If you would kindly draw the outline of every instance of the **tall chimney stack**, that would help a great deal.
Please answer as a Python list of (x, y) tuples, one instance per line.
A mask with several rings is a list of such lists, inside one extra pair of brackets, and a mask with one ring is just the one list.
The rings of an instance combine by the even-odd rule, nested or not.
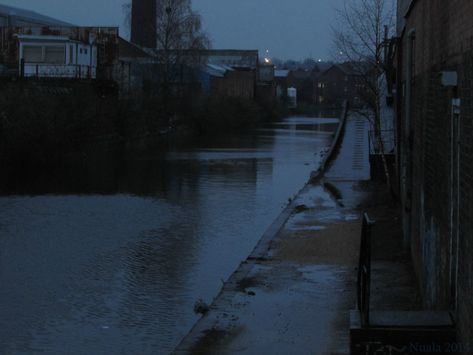
[(156, 20), (156, 0), (132, 0), (131, 36), (131, 42), (140, 46), (148, 48), (157, 48)]

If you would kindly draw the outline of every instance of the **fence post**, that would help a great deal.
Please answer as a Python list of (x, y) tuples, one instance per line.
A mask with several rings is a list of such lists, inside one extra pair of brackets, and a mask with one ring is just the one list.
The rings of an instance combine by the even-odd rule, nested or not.
[(22, 79), (25, 75), (25, 62), (24, 58), (21, 58), (20, 65), (20, 76)]
[(357, 293), (357, 307), (360, 312), (362, 326), (364, 327), (369, 325), (369, 313), (370, 293), (371, 271), (371, 229), (375, 222), (370, 219), (367, 213), (363, 213), (363, 218), (361, 235), (360, 252), (358, 268)]

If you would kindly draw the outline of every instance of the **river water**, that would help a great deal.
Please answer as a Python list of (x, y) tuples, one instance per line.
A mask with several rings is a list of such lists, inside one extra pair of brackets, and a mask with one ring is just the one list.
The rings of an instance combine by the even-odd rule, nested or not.
[(170, 352), (198, 319), (193, 312), (193, 304), (199, 297), (208, 303), (216, 296), (223, 283), (255, 246), (260, 237), (292, 197), (307, 181), (311, 171), (317, 168), (320, 160), (319, 151), (329, 145), (338, 120), (330, 119), (293, 117), (255, 131), (214, 141), (199, 141), (190, 145), (108, 159), (84, 166), (67, 174), (32, 174), (25, 179), (8, 181), (0, 197), (0, 354), (165, 354)]

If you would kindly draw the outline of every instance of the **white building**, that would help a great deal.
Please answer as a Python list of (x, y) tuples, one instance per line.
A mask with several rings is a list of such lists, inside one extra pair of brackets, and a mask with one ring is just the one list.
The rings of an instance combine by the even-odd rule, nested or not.
[(18, 54), (19, 58), (18, 63), (20, 76), (29, 77), (46, 77), (63, 78), (96, 79), (97, 63), (97, 48), (93, 41), (89, 44), (72, 40), (67, 37), (63, 36), (31, 35), (17, 35), (18, 41)]
[[(7, 65), (10, 66), (14, 60), (20, 76), (29, 77), (47, 77), (62, 78), (95, 79), (97, 68), (97, 49), (94, 36), (89, 37), (88, 43), (73, 40), (69, 37), (64, 35), (43, 35), (43, 28), (53, 28), (52, 33), (56, 32), (60, 28), (72, 28), (69, 32), (73, 34), (75, 25), (28, 10), (0, 4), (0, 26), (2, 30), (2, 41), (12, 33), (18, 33), (12, 37), (18, 41), (14, 57), (7, 57), (10, 62), (0, 62), (0, 67)], [(5, 48), (3, 41), (1, 49)]]
[(293, 87), (289, 87), (287, 90), (288, 100), (289, 98), (289, 103), (288, 107), (291, 108), (297, 108), (297, 89)]

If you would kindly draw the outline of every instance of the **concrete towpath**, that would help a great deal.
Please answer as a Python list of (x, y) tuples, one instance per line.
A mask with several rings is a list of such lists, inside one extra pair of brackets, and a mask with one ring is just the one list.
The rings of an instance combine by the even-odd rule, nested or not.
[(365, 190), (369, 178), (368, 145), (367, 137), (368, 123), (361, 117), (352, 115), (347, 118), (344, 137), (336, 157), (325, 174), (316, 185), (307, 185), (291, 205), (295, 209), (282, 214), (262, 239), (253, 253), (228, 280), (206, 314), (175, 349), (174, 354), (349, 354), (349, 311), (354, 308), (355, 300), (356, 266), (358, 258), (362, 208), (369, 205), (370, 194)]

